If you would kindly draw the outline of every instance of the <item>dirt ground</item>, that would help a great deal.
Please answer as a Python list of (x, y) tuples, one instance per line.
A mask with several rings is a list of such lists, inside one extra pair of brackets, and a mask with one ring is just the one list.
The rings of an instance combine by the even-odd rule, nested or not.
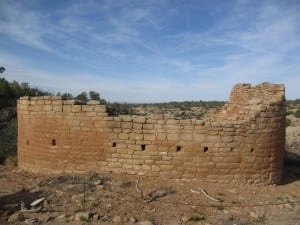
[[(161, 225), (199, 224), (208, 225), (239, 225), (254, 224), (285, 225), (300, 225), (300, 167), (285, 167), (285, 178), (283, 184), (278, 186), (242, 186), (182, 180), (161, 179), (146, 177), (141, 177), (137, 187), (136, 183), (139, 177), (130, 175), (104, 174), (98, 174), (92, 173), (84, 175), (63, 175), (48, 177), (31, 174), (10, 166), (0, 166), (0, 224), (49, 224), (53, 225), (64, 224), (120, 224)], [(30, 212), (33, 208), (29, 204), (42, 197), (46, 198), (39, 206), (38, 212)], [(20, 212), (22, 202), (24, 202), (24, 212)], [(204, 195), (199, 188), (205, 190), (208, 195)]]

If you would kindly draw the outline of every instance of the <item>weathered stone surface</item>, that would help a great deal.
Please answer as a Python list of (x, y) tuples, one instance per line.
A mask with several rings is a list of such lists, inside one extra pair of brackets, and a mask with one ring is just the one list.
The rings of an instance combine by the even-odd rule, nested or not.
[(15, 213), (11, 215), (8, 219), (8, 223), (12, 223), (20, 221), (24, 221), (25, 219), (24, 215), (23, 214), (19, 212), (15, 212)]
[(99, 101), (91, 101), (86, 105), (77, 105), (75, 100), (60, 100), (50, 96), (31, 98), (25, 97), (18, 99), (18, 162), (21, 169), (42, 173), (101, 171), (156, 176), (194, 178), (202, 180), (251, 184), (272, 184), (280, 183), (281, 179), (285, 137), (285, 114), (284, 89), (283, 85), (264, 83), (253, 87), (248, 84), (237, 84), (233, 89), (230, 96), (230, 100), (220, 112), (213, 115), (209, 115), (202, 120), (190, 119), (174, 119), (174, 115), (132, 116), (123, 116), (111, 117), (106, 114), (106, 105), (99, 105)]
[(152, 221), (150, 221), (146, 220), (148, 221), (141, 221), (136, 224), (140, 225), (154, 225)]

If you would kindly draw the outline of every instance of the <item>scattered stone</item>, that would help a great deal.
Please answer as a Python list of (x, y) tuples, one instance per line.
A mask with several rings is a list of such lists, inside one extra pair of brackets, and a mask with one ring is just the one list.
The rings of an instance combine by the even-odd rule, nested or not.
[(112, 185), (117, 187), (124, 188), (128, 187), (133, 184), (132, 183), (131, 181), (114, 181), (113, 180)]
[(38, 219), (34, 218), (28, 218), (30, 219), (25, 219), (25, 223), (29, 225), (32, 225), (38, 222)]
[(286, 207), (284, 208), (294, 209), (294, 206), (291, 204), (290, 203), (286, 203), (284, 206)]
[(23, 214), (19, 212), (15, 212), (15, 213), (11, 215), (8, 219), (8, 222), (11, 223), (19, 221), (24, 221), (25, 219)]
[(206, 219), (204, 218), (206, 217), (202, 214), (196, 213), (195, 213), (191, 214), (191, 216), (189, 218), (190, 221), (198, 221)]
[(216, 216), (217, 222), (218, 220), (218, 224), (230, 224), (228, 223), (232, 222), (233, 218), (233, 215), (231, 214), (224, 214)]
[(234, 224), (238, 225), (250, 225), (250, 224), (247, 220), (242, 219)]
[(41, 192), (41, 188), (39, 187), (35, 187), (29, 191), (32, 193), (36, 193)]
[(242, 196), (238, 196), (238, 201), (241, 202), (245, 202), (247, 200)]
[(173, 218), (175, 219), (171, 219), (169, 223), (169, 225), (181, 225), (182, 224), (180, 220)]
[(89, 220), (91, 215), (90, 214), (89, 212), (79, 212), (75, 214), (75, 220), (78, 221), (87, 221)]
[(55, 191), (58, 196), (62, 196), (64, 193), (64, 192), (59, 190), (55, 190)]
[(137, 224), (139, 225), (154, 225), (153, 222), (152, 222), (148, 220), (146, 221), (142, 221)]
[(84, 197), (84, 194), (82, 193), (80, 194), (72, 195), (71, 199), (72, 197), (72, 201), (73, 200), (77, 202), (80, 202), (81, 203)]
[(45, 220), (47, 222), (49, 222), (54, 220), (56, 219), (52, 216), (47, 216)]
[(232, 194), (238, 194), (238, 191), (235, 189), (227, 189), (227, 193), (228, 192)]
[(185, 223), (189, 221), (190, 220), (190, 216), (183, 216), (181, 219), (182, 222)]
[(254, 212), (251, 211), (250, 213), (250, 217), (257, 219), (259, 218), (259, 215)]
[(104, 189), (104, 185), (97, 185), (96, 188), (99, 189)]
[(112, 220), (114, 222), (112, 223), (119, 224), (122, 222), (122, 218), (119, 216), (114, 216)]
[(101, 217), (97, 214), (94, 214), (93, 217), (93, 221), (98, 221), (100, 218)]
[(137, 219), (134, 217), (130, 217), (129, 220), (130, 222), (135, 223), (137, 222)]
[(230, 212), (227, 210), (223, 210), (224, 215), (225, 214), (229, 214)]
[(103, 184), (102, 180), (97, 180), (93, 182), (93, 185), (97, 185), (95, 186), (102, 185)]
[(109, 204), (106, 204), (106, 208), (112, 208), (112, 204), (111, 203), (107, 203)]
[(67, 215), (66, 217), (66, 214), (63, 214), (56, 217), (59, 221), (60, 220), (66, 219)]

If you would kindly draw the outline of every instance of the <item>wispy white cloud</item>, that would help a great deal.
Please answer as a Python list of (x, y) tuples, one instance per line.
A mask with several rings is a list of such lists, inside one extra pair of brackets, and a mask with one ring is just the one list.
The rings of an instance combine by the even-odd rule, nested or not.
[[(213, 7), (208, 4), (192, 4), (188, 2), (152, 1), (97, 1), (90, 0), (82, 2), (61, 3), (61, 7), (53, 9), (50, 13), (42, 11), (31, 2), (0, 2), (0, 41), (12, 41), (36, 50), (47, 59), (42, 62), (40, 58), (31, 58), (28, 52), (28, 60), (12, 55), (5, 55), (9, 48), (4, 43), (0, 59), (9, 67), (19, 69), (24, 73), (11, 73), (7, 70), (7, 76), (22, 80), (30, 80), (36, 85), (58, 89), (66, 87), (62, 83), (69, 82), (70, 91), (77, 92), (85, 89), (95, 89), (117, 100), (140, 101), (158, 101), (164, 99), (202, 98), (211, 99), (219, 98), (226, 99), (227, 94), (235, 82), (251, 82), (255, 83), (265, 81), (286, 82), (288, 97), (296, 97), (297, 93), (293, 82), (298, 81), (300, 57), (300, 25), (300, 5), (281, 2), (255, 2), (242, 0), (223, 3)], [(75, 68), (68, 68), (72, 64)], [(50, 61), (54, 57), (55, 62)], [(61, 70), (61, 74), (56, 73)]]

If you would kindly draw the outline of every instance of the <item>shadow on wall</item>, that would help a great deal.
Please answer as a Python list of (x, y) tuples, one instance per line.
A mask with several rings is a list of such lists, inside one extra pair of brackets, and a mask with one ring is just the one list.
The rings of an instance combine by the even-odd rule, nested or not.
[(292, 152), (286, 151), (285, 155), (284, 164), (284, 171), (282, 184), (292, 183), (292, 182), (300, 180), (300, 156), (297, 154)]

